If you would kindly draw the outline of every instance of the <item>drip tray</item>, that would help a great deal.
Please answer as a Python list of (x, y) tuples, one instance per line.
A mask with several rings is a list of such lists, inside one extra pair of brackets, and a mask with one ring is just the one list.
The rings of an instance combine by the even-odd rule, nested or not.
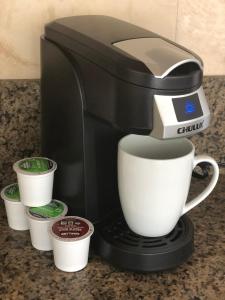
[(191, 255), (194, 249), (194, 234), (193, 225), (189, 218), (186, 216), (181, 217), (173, 231), (166, 235), (161, 237), (151, 238), (138, 235), (132, 232), (128, 227), (122, 215), (109, 218), (100, 224), (95, 225), (95, 232), (93, 244), (96, 253), (113, 265), (120, 268), (133, 271), (145, 272), (160, 271), (174, 268), (186, 261)]

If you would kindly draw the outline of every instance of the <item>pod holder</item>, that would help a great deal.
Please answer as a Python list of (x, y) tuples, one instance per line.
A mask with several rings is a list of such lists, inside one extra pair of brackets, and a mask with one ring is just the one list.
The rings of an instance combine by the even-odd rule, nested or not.
[(176, 226), (168, 235), (153, 238), (140, 236), (131, 231), (128, 227), (122, 215), (111, 217), (99, 224), (95, 225), (95, 234), (93, 244), (96, 253), (113, 265), (122, 269), (141, 272), (149, 272), (166, 270), (175, 268), (187, 260), (191, 255), (194, 249), (194, 232), (193, 225), (189, 218), (186, 216), (181, 217)]

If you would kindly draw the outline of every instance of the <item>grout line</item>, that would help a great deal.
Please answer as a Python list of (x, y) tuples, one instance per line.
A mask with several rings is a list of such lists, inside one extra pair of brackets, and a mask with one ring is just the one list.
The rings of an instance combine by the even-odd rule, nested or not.
[(177, 42), (177, 36), (178, 22), (179, 8), (179, 0), (177, 0), (177, 6), (176, 17), (175, 32), (174, 41)]

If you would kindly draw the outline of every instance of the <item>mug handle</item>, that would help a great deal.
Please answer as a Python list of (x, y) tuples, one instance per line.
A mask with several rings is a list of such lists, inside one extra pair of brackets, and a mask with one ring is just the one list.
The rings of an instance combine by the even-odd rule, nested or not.
[(203, 201), (212, 191), (214, 188), (218, 180), (219, 176), (219, 168), (217, 163), (214, 159), (209, 156), (205, 155), (199, 155), (194, 158), (193, 169), (200, 163), (202, 162), (206, 162), (212, 165), (213, 169), (213, 174), (211, 180), (206, 188), (197, 196), (192, 200), (185, 204), (184, 209), (183, 207), (182, 215), (186, 213), (193, 208)]

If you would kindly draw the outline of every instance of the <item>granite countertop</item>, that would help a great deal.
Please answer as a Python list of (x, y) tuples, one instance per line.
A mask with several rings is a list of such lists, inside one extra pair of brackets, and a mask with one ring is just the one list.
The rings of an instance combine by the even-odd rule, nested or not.
[[(91, 253), (88, 266), (82, 271), (75, 273), (67, 273), (57, 270), (53, 262), (52, 252), (41, 252), (32, 247), (28, 231), (24, 232), (13, 231), (8, 227), (3, 202), (0, 200), (0, 299), (7, 300), (35, 300), (100, 299), (155, 299), (160, 300), (164, 299), (193, 300), (225, 300), (225, 176), (225, 168), (221, 170), (221, 175), (217, 186), (209, 198), (189, 213), (195, 228), (195, 250), (191, 258), (177, 269), (164, 272), (146, 274), (127, 272), (115, 268)], [(39, 155), (40, 151), (40, 86), (38, 80), (0, 80), (0, 188), (15, 181), (15, 174), (12, 169), (12, 163), (24, 157)], [(197, 153), (205, 152), (211, 155), (218, 161), (224, 162), (225, 144), (225, 76), (217, 77), (204, 77), (204, 88), (212, 114), (211, 126), (205, 131), (193, 136), (192, 140), (195, 144)], [(197, 194), (205, 187), (207, 181), (194, 179), (190, 195)]]
[[(191, 258), (185, 263), (174, 270), (164, 272), (143, 274), (123, 271), (115, 268), (97, 256), (91, 254), (88, 266), (82, 271), (75, 273), (67, 273), (57, 270), (53, 262), (52, 252), (38, 251), (32, 247), (28, 231), (21, 232), (12, 230), (8, 227), (3, 202), (0, 206), (0, 299), (8, 300), (33, 299), (59, 300), (72, 299), (153, 299), (189, 299), (196, 300), (200, 299), (215, 300), (225, 299), (225, 198), (225, 175), (221, 175), (217, 186), (212, 194), (200, 205), (192, 210), (189, 215), (195, 226), (195, 250)], [(193, 179), (191, 195), (196, 194), (207, 184), (205, 180)]]

